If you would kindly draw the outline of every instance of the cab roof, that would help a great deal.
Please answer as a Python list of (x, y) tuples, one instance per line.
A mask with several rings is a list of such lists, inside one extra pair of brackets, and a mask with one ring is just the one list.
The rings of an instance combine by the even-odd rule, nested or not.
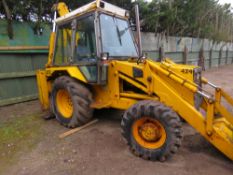
[(106, 2), (101, 0), (96, 0), (78, 8), (77, 9), (70, 12), (63, 16), (59, 17), (55, 20), (55, 23), (61, 23), (65, 21), (69, 20), (77, 16), (79, 16), (89, 12), (92, 11), (99, 9), (102, 11), (108, 12), (113, 14), (116, 15), (123, 17), (128, 17), (127, 14), (127, 10), (121, 8)]

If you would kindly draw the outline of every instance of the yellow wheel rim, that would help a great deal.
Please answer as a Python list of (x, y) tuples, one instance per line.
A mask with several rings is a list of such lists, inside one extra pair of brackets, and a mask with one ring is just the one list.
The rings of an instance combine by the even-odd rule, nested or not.
[(56, 95), (56, 100), (57, 108), (61, 115), (65, 118), (71, 118), (73, 113), (73, 105), (72, 100), (67, 90), (63, 89), (62, 89), (58, 90), (58, 91)]
[(162, 147), (166, 140), (166, 132), (163, 126), (158, 120), (150, 118), (151, 117), (143, 117), (140, 119), (136, 120), (133, 124), (132, 129), (132, 133), (134, 138), (139, 145), (145, 148), (150, 149), (156, 149)]

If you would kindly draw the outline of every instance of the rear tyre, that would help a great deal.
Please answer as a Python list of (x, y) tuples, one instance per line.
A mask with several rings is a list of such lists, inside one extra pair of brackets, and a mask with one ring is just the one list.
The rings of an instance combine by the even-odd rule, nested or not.
[(83, 85), (79, 83), (75, 80), (67, 76), (61, 76), (54, 81), (51, 97), (52, 103), (52, 108), (53, 112), (55, 115), (57, 120), (62, 124), (67, 127), (72, 128), (86, 124), (92, 118), (93, 114), (93, 110), (90, 106), (90, 105), (92, 101), (92, 95), (88, 88)]
[(141, 101), (129, 108), (124, 114), (121, 122), (122, 134), (129, 146), (131, 150), (135, 155), (143, 158), (149, 160), (157, 160), (164, 161), (168, 158), (173, 154), (177, 152), (178, 149), (181, 145), (182, 136), (181, 123), (179, 118), (177, 114), (170, 108), (159, 102), (155, 101), (145, 100), (146, 101)]

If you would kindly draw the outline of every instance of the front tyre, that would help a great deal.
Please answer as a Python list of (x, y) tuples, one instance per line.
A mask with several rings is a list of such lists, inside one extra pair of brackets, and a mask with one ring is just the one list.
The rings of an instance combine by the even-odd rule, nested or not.
[(55, 114), (57, 120), (62, 124), (67, 127), (72, 128), (86, 124), (92, 118), (93, 114), (93, 110), (90, 106), (90, 105), (92, 101), (92, 95), (88, 88), (83, 85), (72, 78), (67, 76), (62, 76), (57, 78), (54, 82), (51, 96), (53, 113)]
[(122, 134), (126, 140), (130, 148), (135, 155), (149, 160), (157, 160), (164, 161), (173, 154), (176, 153), (181, 144), (182, 135), (181, 124), (180, 120), (178, 116), (172, 109), (157, 101), (145, 100), (146, 101), (141, 101), (129, 108), (124, 114), (121, 122)]

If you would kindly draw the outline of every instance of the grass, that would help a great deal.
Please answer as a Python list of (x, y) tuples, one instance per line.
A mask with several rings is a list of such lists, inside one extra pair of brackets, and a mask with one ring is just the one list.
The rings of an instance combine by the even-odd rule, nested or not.
[(17, 117), (14, 117), (9, 120), (4, 121), (0, 123), (0, 158), (1, 156), (0, 163), (0, 174), (8, 167), (9, 167), (13, 164), (17, 163), (17, 160), (20, 154), (23, 154), (23, 152), (30, 152), (34, 146), (38, 143), (40, 139), (42, 134), (41, 125), (43, 122), (38, 114), (33, 115)]

